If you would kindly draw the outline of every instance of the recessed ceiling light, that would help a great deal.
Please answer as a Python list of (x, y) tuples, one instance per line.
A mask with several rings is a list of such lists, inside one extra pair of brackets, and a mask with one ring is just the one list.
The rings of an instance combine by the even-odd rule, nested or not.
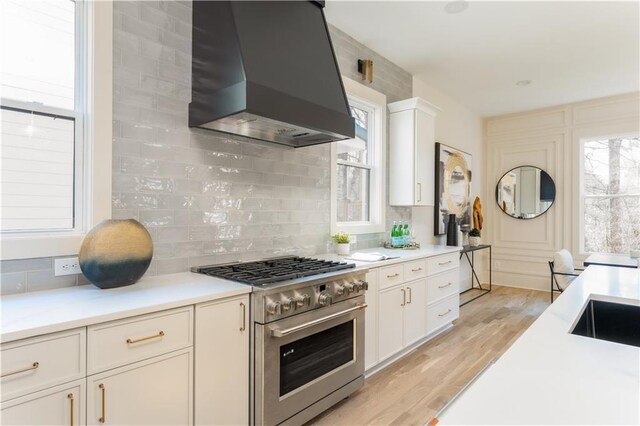
[(526, 86), (532, 83), (532, 81), (530, 80), (523, 80), (516, 82), (516, 85), (519, 86)]
[(454, 14), (459, 13), (467, 9), (469, 3), (465, 0), (456, 0), (451, 2), (450, 2), (445, 5), (445, 10), (447, 13)]

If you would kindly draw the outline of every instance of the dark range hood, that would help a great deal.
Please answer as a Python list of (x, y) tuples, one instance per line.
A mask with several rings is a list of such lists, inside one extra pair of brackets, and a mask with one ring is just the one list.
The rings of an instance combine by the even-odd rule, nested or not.
[(233, 134), (294, 147), (300, 147), (353, 138), (355, 130), (323, 11), (324, 1), (193, 1), (192, 101), (189, 107), (189, 126)]

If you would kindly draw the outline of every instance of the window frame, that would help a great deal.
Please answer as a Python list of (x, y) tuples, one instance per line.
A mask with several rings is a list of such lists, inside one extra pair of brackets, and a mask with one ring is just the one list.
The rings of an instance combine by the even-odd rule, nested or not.
[(3, 106), (74, 119), (75, 136), (74, 141), (74, 228), (69, 230), (17, 231), (1, 233), (1, 260), (34, 258), (77, 254), (84, 235), (96, 224), (111, 217), (112, 133), (112, 78), (113, 12), (111, 0), (99, 2), (76, 0), (76, 49), (75, 104), (73, 110), (5, 99), (0, 101)]
[[(640, 133), (632, 131), (628, 132), (602, 134), (597, 136), (583, 136), (578, 138), (578, 215), (578, 251), (580, 256), (586, 257), (594, 253), (611, 254), (604, 252), (590, 252), (585, 250), (585, 232), (584, 225), (585, 203), (586, 199), (605, 198), (612, 198), (612, 195), (585, 195), (584, 162), (584, 152), (585, 144), (589, 142), (607, 140), (619, 138), (635, 138), (640, 137)], [(635, 195), (620, 195), (620, 197), (629, 197)]]
[[(368, 152), (369, 162), (368, 166), (349, 162), (337, 159), (337, 143), (331, 143), (331, 233), (344, 232), (352, 235), (384, 232), (386, 227), (385, 221), (386, 209), (386, 153), (387, 103), (385, 95), (353, 80), (343, 76), (342, 79), (348, 99), (353, 100), (356, 107), (371, 110), (373, 120), (373, 124), (368, 130), (373, 137), (368, 142)], [(338, 163), (364, 169), (369, 169), (369, 220), (357, 222), (337, 222), (337, 167)]]

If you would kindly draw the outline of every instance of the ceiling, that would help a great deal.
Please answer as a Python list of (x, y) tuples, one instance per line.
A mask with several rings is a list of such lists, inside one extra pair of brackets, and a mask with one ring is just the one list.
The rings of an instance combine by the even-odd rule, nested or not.
[[(640, 15), (639, 2), (602, 1), (598, 2), (550, 1), (469, 2), (467, 10), (454, 14), (445, 12), (446, 2), (354, 1), (335, 1), (326, 2), (325, 14), (329, 22), (430, 85), (453, 98), (483, 117), (528, 110), (640, 90)], [(528, 86), (517, 86), (516, 81), (532, 80)]]

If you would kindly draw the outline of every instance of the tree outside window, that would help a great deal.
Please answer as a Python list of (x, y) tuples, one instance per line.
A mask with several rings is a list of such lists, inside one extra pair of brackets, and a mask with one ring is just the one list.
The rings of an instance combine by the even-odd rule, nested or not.
[(587, 141), (583, 143), (582, 186), (582, 221), (583, 251), (589, 253), (593, 252), (612, 253), (628, 253), (630, 249), (640, 248), (640, 137), (620, 137), (608, 139)]

